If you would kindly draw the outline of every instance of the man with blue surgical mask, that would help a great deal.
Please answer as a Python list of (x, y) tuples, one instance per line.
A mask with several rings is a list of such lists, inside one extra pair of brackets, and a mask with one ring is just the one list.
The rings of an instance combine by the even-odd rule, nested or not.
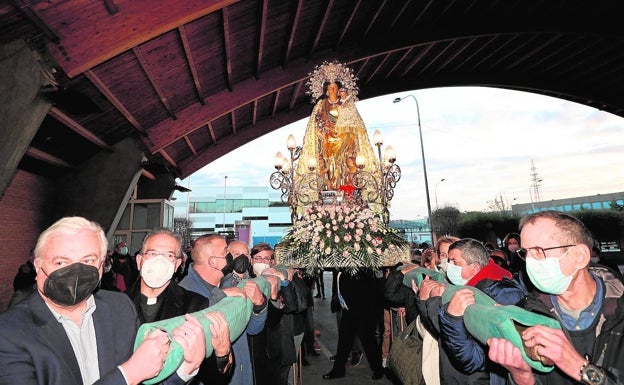
[[(463, 321), (463, 316), (467, 307), (475, 303), (474, 294), (469, 288), (458, 289), (447, 304), (442, 305), (439, 315), (440, 336), (439, 341), (443, 349), (440, 349), (440, 371), (441, 383), (448, 384), (462, 384), (466, 383), (479, 384), (498, 383), (492, 378), (493, 372), (485, 359), (484, 347), (477, 341), (470, 337)], [(490, 259), (488, 251), (482, 242), (471, 238), (465, 238), (454, 242), (448, 247), (448, 255), (449, 261), (446, 272), (448, 280), (454, 285), (475, 287), (484, 290), (505, 278), (512, 278), (511, 273), (500, 266)], [(498, 302), (506, 305), (511, 304), (508, 298), (493, 298)], [(521, 299), (522, 295), (515, 295), (513, 303), (517, 297)]]
[(536, 383), (565, 384), (585, 383), (594, 385), (622, 383), (624, 378), (624, 284), (610, 269), (591, 263), (591, 251), (594, 241), (589, 231), (577, 218), (558, 211), (543, 211), (526, 216), (520, 221), (522, 249), (518, 252), (526, 261), (527, 272), (536, 289), (530, 294), (525, 303), (526, 309), (555, 318), (560, 322), (563, 330), (539, 326), (530, 327), (521, 334), (525, 345), (536, 357), (553, 362), (557, 369), (546, 373), (535, 372), (522, 360), (520, 350), (504, 339), (492, 339), (488, 341), (490, 358), (504, 366), (518, 385), (531, 385)]

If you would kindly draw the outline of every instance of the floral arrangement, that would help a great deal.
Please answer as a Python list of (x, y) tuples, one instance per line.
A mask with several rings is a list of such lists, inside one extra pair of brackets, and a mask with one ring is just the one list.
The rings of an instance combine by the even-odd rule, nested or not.
[(291, 229), (276, 248), (276, 253), (279, 263), (296, 267), (305, 268), (311, 274), (321, 268), (345, 268), (354, 272), (361, 268), (376, 268), (393, 265), (399, 262), (409, 262), (409, 243), (402, 238), (368, 207), (348, 204), (335, 204), (314, 206), (307, 209), (300, 219), (296, 221)]

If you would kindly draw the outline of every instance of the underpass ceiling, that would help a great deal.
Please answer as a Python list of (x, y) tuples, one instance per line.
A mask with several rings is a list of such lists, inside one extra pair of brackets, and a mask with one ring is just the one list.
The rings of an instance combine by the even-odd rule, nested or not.
[(24, 157), (22, 166), (50, 175), (75, 167), (99, 151), (109, 151), (111, 146), (128, 136), (137, 138), (151, 162), (183, 179), (217, 158), (258, 137), (309, 115), (312, 108), (305, 84), (315, 65), (334, 60), (349, 63), (359, 78), (360, 100), (406, 90), (446, 86), (489, 86), (533, 92), (558, 97), (624, 116), (624, 33), (619, 20), (624, 4), (618, 1), (500, 1), (478, 0), (435, 1), (349, 0), (260, 0), (222, 1), (88, 0), (78, 1), (0, 0), (0, 40), (24, 39), (41, 52), (60, 87), (45, 92), (55, 103)]

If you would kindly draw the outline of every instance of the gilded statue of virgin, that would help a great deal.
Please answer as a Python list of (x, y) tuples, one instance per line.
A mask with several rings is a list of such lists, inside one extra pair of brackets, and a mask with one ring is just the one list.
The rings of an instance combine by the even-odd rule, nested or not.
[[(329, 63), (325, 62), (313, 71), (307, 84), (313, 101), (315, 105), (309, 119), (303, 141), (301, 153), (295, 174), (295, 182), (300, 181), (304, 174), (309, 173), (309, 165), (314, 164), (322, 182), (322, 191), (337, 191), (353, 186), (353, 176), (357, 172), (356, 159), (359, 154), (364, 162), (363, 170), (375, 174), (379, 173), (379, 166), (363, 121), (355, 105), (358, 90), (355, 77), (352, 70), (341, 63), (335, 62)], [(309, 201), (314, 202), (319, 199), (310, 197)], [(315, 194), (312, 190), (306, 194)]]

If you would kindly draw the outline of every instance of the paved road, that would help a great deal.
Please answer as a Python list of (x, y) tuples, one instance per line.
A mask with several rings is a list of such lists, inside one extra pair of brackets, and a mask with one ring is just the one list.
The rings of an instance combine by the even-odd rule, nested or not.
[(330, 380), (323, 380), (322, 375), (330, 371), (333, 363), (329, 361), (329, 357), (335, 354), (338, 339), (337, 330), (337, 325), (335, 315), (330, 310), (331, 286), (331, 273), (325, 271), (324, 276), (326, 299), (314, 298), (315, 306), (314, 315), (316, 328), (321, 331), (321, 336), (317, 340), (321, 346), (322, 350), (320, 356), (311, 356), (307, 358), (311, 366), (304, 366), (303, 373), (303, 385), (345, 385), (349, 384), (366, 385), (390, 385), (393, 383), (386, 378), (376, 381), (371, 379), (372, 371), (369, 367), (366, 357), (363, 357), (360, 364), (356, 367), (352, 367), (347, 362), (346, 371), (346, 376), (342, 378)]

